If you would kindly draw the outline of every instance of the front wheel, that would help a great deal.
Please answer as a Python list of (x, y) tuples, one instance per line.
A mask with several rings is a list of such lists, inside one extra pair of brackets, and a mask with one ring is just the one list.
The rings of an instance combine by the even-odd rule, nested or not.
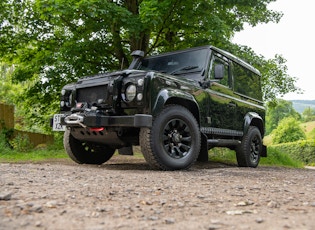
[(240, 167), (252, 167), (254, 168), (258, 166), (260, 159), (260, 158), (262, 151), (262, 139), (261, 134), (258, 128), (254, 126), (250, 126), (248, 131), (244, 136), (240, 145), (240, 146), (237, 147), (236, 152), (237, 160), (239, 168)]
[(67, 153), (71, 159), (77, 163), (82, 164), (101, 164), (109, 160), (113, 155), (115, 151), (116, 150), (105, 145), (98, 144), (85, 142), (74, 138), (71, 134), (70, 130), (66, 130), (64, 134), (64, 147)]
[(192, 113), (183, 106), (175, 105), (169, 105), (163, 109), (159, 115), (155, 119), (151, 128), (142, 128), (140, 132), (140, 144), (142, 152), (147, 162), (154, 168), (165, 170), (176, 170), (189, 168), (196, 160), (200, 151), (201, 139), (198, 123)]

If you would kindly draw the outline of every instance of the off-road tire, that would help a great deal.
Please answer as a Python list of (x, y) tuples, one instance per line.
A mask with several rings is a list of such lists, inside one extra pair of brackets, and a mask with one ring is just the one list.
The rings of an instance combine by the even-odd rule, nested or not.
[(71, 134), (70, 130), (67, 129), (64, 134), (64, 147), (67, 153), (72, 160), (77, 163), (82, 164), (95, 164), (99, 165), (102, 164), (110, 159), (113, 155), (115, 151), (116, 150), (105, 145), (83, 142), (74, 138)]
[(141, 128), (140, 133), (140, 146), (145, 159), (152, 168), (166, 170), (173, 170), (188, 169), (196, 160), (199, 154), (201, 143), (201, 136), (198, 123), (192, 113), (184, 107), (179, 105), (167, 105), (154, 120), (151, 128)]
[(247, 133), (244, 136), (240, 145), (236, 149), (236, 153), (238, 165), (240, 167), (251, 167), (255, 168), (257, 167), (259, 163), (262, 150), (262, 139), (261, 134), (258, 128), (254, 126), (250, 126)]

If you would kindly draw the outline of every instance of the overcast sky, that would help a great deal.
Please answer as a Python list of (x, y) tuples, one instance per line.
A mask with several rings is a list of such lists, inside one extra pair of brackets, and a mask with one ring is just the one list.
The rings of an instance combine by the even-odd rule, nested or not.
[(290, 76), (298, 78), (296, 85), (305, 91), (302, 95), (292, 93), (288, 94), (283, 98), (289, 100), (293, 99), (310, 100), (315, 100), (315, 35), (314, 31), (315, 13), (315, 0), (278, 0), (275, 2), (270, 4), (269, 9), (283, 12), (284, 15), (278, 24), (272, 23), (259, 25), (253, 28), (251, 27), (246, 27), (245, 30), (235, 35), (233, 42), (251, 47), (255, 52), (264, 56), (267, 58), (273, 58), (277, 54), (281, 54), (287, 61), (288, 72)]

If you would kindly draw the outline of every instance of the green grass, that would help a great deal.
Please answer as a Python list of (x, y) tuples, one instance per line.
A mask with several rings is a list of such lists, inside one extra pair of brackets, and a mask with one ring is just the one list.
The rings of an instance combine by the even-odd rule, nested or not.
[[(297, 168), (303, 168), (304, 166), (305, 165), (301, 162), (296, 161), (292, 159), (286, 154), (278, 151), (271, 147), (268, 147), (267, 154), (269, 155), (266, 157), (261, 157), (259, 165), (270, 166), (290, 167)], [(215, 162), (223, 163), (228, 164), (237, 164), (236, 156), (235, 151), (223, 148), (214, 148), (209, 151), (209, 160)]]
[(235, 151), (225, 148), (212, 148), (208, 153), (208, 157), (209, 161), (221, 163), (228, 164), (237, 164), (236, 158)]
[(42, 149), (40, 150), (34, 150), (26, 152), (20, 152), (11, 150), (1, 151), (0, 156), (0, 162), (10, 162), (14, 163), (23, 162), (33, 162), (46, 161), (52, 159), (59, 159), (68, 158), (68, 156), (63, 149), (55, 150)]
[(260, 165), (266, 165), (281, 166), (297, 168), (303, 168), (304, 166), (305, 165), (301, 162), (294, 160), (293, 159), (288, 156), (290, 155), (281, 152), (277, 150), (272, 147), (268, 147), (267, 153), (267, 157), (265, 158), (261, 158)]
[[(21, 152), (15, 151), (8, 149), (2, 149), (0, 152), (0, 163), (13, 163), (34, 162), (47, 161), (57, 159), (69, 159), (68, 155), (65, 153), (64, 149), (47, 147), (42, 149), (35, 149), (31, 151), (25, 152)], [(304, 166), (303, 163), (293, 160), (286, 154), (280, 152), (271, 147), (268, 147), (268, 158), (261, 158), (260, 165), (269, 166), (279, 166), (288, 167), (301, 168)], [(235, 151), (230, 150), (225, 148), (214, 148), (209, 151), (209, 161), (227, 164), (236, 165), (237, 163), (236, 158)], [(139, 158), (144, 158), (140, 151), (140, 148), (135, 150), (134, 157)]]

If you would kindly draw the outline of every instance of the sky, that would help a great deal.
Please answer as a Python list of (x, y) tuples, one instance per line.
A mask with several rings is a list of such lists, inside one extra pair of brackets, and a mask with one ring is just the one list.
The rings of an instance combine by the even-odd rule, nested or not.
[(246, 26), (243, 31), (236, 33), (232, 41), (235, 43), (251, 47), (257, 54), (261, 54), (268, 59), (273, 58), (276, 54), (280, 54), (287, 60), (286, 64), (288, 68), (288, 74), (293, 77), (297, 78), (296, 86), (303, 90), (303, 94), (290, 93), (285, 95), (282, 99), (289, 100), (315, 100), (315, 35), (314, 31), (315, 13), (314, 8), (315, 4), (315, 0), (277, 0), (277, 1), (269, 4), (268, 9), (282, 12), (284, 14), (279, 23), (260, 24), (255, 27)]

